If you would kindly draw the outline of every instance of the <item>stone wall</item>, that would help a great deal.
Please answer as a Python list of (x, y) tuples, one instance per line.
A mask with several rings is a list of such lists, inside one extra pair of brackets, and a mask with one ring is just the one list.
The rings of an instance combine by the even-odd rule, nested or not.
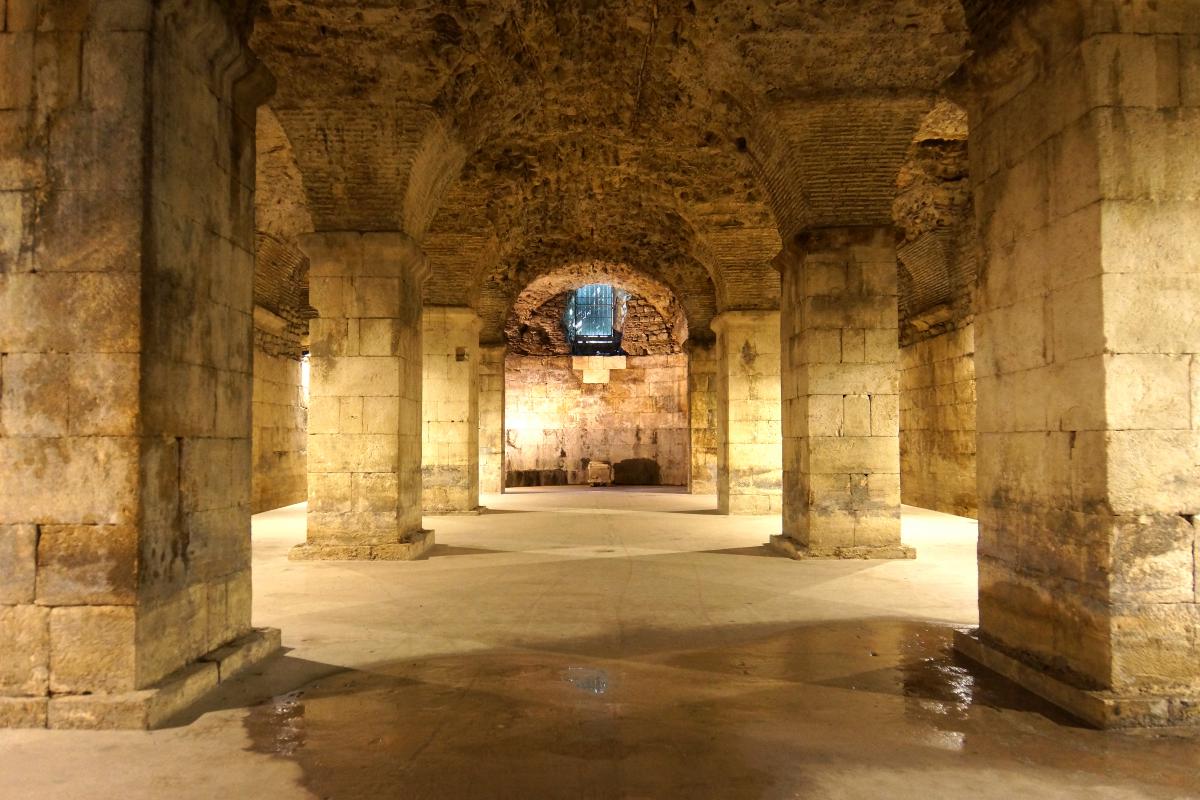
[(689, 491), (695, 494), (717, 494), (717, 472), (718, 446), (716, 425), (717, 407), (717, 373), (719, 365), (714, 346), (688, 344), (688, 359), (689, 422), (691, 431), (691, 469)]
[[(260, 309), (256, 309), (255, 342), (253, 360), (253, 384), (252, 487), (251, 508), (254, 513), (305, 501), (307, 492), (307, 452), (306, 448), (307, 402), (302, 384), (302, 364), (298, 345), (280, 335), (271, 318)], [(265, 317), (267, 321), (260, 325), (259, 320)]]
[(504, 476), (504, 440), (505, 346), (501, 345), (480, 346), (479, 376), (479, 489), (481, 493), (497, 494), (503, 492)]
[(471, 512), (479, 507), (479, 397), (478, 380), (479, 358), (479, 318), (472, 309), (464, 307), (428, 306), (423, 310), (422, 403), (423, 426), (422, 457), (423, 507), (426, 514)]
[[(251, 603), (249, 542), (254, 160), (254, 105), (262, 94), (254, 64), (216, 2), (98, 4), (86, 15), (73, 6), (9, 2), (0, 47), (4, 78), (0, 85), (0, 146), (10, 167), (0, 174), (0, 386), (0, 696), (0, 724), (82, 727), (148, 724), (147, 695), (135, 693), (249, 631)], [(215, 682), (216, 666), (196, 678)]]
[[(543, 357), (508, 356), (506, 363), (505, 419), (506, 435), (505, 463), (506, 485), (535, 485), (539, 483), (587, 483), (587, 460), (605, 460), (617, 468), (617, 478), (657, 475), (656, 484), (687, 486), (689, 471), (689, 434), (686, 354), (656, 356), (573, 359), (567, 356)], [(608, 370), (607, 383), (586, 383), (580, 362), (625, 363), (625, 367)]]
[(898, 176), (893, 215), (898, 233), (898, 288), (900, 319), (900, 433), (902, 502), (954, 514), (974, 516), (977, 508), (975, 448), (974, 318), (978, 247), (969, 179), (966, 111), (944, 98), (924, 118)]
[(760, 514), (779, 513), (782, 509), (782, 463), (780, 315), (778, 311), (738, 310), (724, 312), (713, 320), (713, 329), (718, 334), (714, 350), (716, 357), (716, 424), (718, 509), (726, 514)]
[(909, 343), (900, 350), (900, 430), (901, 494), (904, 503), (952, 514), (974, 517), (977, 513), (975, 420), (976, 409), (974, 353), (974, 326), (968, 323), (958, 328)]

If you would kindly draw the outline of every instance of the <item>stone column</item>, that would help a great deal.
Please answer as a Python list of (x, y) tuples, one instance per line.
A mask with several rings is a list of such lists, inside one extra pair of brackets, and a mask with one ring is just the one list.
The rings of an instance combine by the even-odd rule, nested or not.
[(501, 344), (480, 346), (479, 374), (479, 490), (483, 493), (499, 494), (504, 491), (505, 405), (505, 366), (506, 346)]
[(900, 505), (898, 421), (898, 353), (897, 268), (893, 231), (886, 227), (823, 228), (803, 235), (777, 259), (782, 273), (784, 492), (784, 532), (772, 540), (777, 547), (796, 557), (905, 558), (915, 553), (900, 543)]
[(123, 2), (118, 14), (100, 4), (84, 13), (68, 4), (9, 3), (5, 30), (0, 34), (1, 150), (0, 181), (0, 726), (82, 728), (151, 726), (198, 698), (199, 694), (278, 647), (278, 633), (251, 630), (250, 529), (251, 340), (255, 107), (269, 92), (270, 80), (228, 25), (216, 2)]
[(723, 514), (777, 514), (781, 508), (781, 467), (779, 311), (736, 310), (723, 312), (712, 321), (712, 328), (717, 334), (717, 475), (718, 509)]
[(1200, 596), (1198, 592), (1196, 518), (1200, 505), (1200, 148), (1200, 55), (1190, 3), (1118, 4), (1058, 0), (1039, 4), (1005, 22), (1009, 35), (981, 47), (971, 64), (971, 166), (983, 255), (976, 334), (979, 518), (980, 627), (977, 636), (958, 637), (963, 652), (1100, 727), (1193, 722), (1200, 718)]
[(320, 315), (310, 323), (310, 393), (308, 441), (308, 485), (307, 542), (292, 549), (292, 559), (412, 559), (432, 546), (432, 533), (421, 529), (422, 489), (421, 477), (422, 286), (426, 276), (425, 256), (411, 239), (398, 232), (324, 232), (305, 236), (300, 244), (310, 259), (310, 303)]
[(695, 494), (717, 494), (718, 459), (717, 428), (717, 374), (718, 362), (714, 345), (689, 342), (686, 346), (688, 357), (688, 386), (690, 441), (690, 469), (689, 492)]
[(422, 467), (424, 510), (429, 514), (479, 513), (479, 399), (478, 378), (480, 353), (479, 342), (480, 318), (473, 309), (466, 307), (428, 306), (423, 310), (423, 432)]

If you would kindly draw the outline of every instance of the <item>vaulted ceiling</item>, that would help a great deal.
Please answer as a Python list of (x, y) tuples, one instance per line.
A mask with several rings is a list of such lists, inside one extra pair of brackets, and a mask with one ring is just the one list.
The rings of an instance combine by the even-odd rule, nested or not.
[(687, 0), (382, 2), (339, 0), (264, 0), (251, 43), (279, 80), (270, 112), (279, 123), (271, 141), (286, 150), (304, 189), (283, 200), (262, 187), (278, 206), (302, 207), (316, 230), (402, 230), (420, 242), (431, 262), (427, 302), (508, 309), (527, 284), (572, 263), (603, 261), (646, 272), (692, 304), (688, 321), (693, 337), (705, 338), (712, 313), (725, 308), (770, 308), (778, 304), (778, 277), (769, 265), (784, 237), (808, 225), (889, 222), (897, 170), (939, 87), (966, 55), (966, 24), (959, 0), (799, 0), (792, 2)]

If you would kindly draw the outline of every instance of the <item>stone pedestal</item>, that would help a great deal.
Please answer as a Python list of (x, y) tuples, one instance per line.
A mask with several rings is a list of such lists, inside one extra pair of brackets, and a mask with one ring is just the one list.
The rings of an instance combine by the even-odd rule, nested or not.
[(227, 676), (211, 659), (234, 641), (255, 642), (240, 665), (278, 649), (278, 635), (251, 630), (250, 531), (250, 463), (254, 152), (255, 107), (269, 92), (270, 78), (242, 46), (216, 2), (125, 2), (119, 14), (46, 11), (42, 27), (10, 2), (7, 27), (0, 37), (5, 124), (0, 132), (7, 168), (0, 170), (0, 726), (148, 727)]
[(473, 309), (465, 307), (428, 306), (423, 311), (423, 394), (422, 401), (423, 427), (422, 458), (423, 506), (426, 514), (463, 514), (479, 512), (479, 400), (478, 377), (480, 353), (479, 342), (480, 319)]
[(760, 310), (724, 311), (712, 321), (712, 328), (717, 334), (716, 350), (717, 360), (717, 474), (718, 510), (725, 514), (776, 514), (781, 510), (780, 379), (779, 312)]
[(504, 484), (505, 412), (505, 345), (480, 346), (478, 385), (479, 405), (479, 492), (498, 494), (503, 492)]
[(802, 235), (778, 259), (782, 274), (784, 493), (783, 534), (772, 541), (782, 550), (797, 557), (905, 558), (915, 554), (900, 543), (900, 504), (898, 420), (898, 362), (897, 271), (893, 231), (887, 227), (825, 228)]
[(980, 629), (963, 651), (1096, 725), (1110, 727), (1195, 721), (1200, 704), (1200, 623), (1195, 515), (1200, 512), (1200, 309), (1200, 88), (1195, 28), (1182, 3), (1118, 4), (1058, 0), (1036, 4), (1006, 22), (1007, 30), (972, 60), (971, 168), (983, 255), (976, 333), (979, 517)]
[(310, 259), (310, 302), (320, 316), (310, 322), (310, 378), (307, 539), (293, 558), (406, 559), (420, 552), (409, 544), (428, 537), (421, 536), (422, 490), (421, 476), (422, 286), (426, 273), (425, 258), (415, 243), (401, 232), (325, 232), (305, 236), (301, 244)]

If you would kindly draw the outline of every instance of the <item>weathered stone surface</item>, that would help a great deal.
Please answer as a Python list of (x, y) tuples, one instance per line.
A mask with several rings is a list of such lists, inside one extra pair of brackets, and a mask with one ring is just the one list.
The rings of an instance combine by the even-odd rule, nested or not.
[(260, 306), (256, 306), (252, 407), (253, 429), (252, 449), (253, 479), (251, 507), (256, 512), (304, 501), (306, 494), (306, 435), (309, 399), (302, 378), (308, 364), (301, 361), (298, 326)]
[[(311, 425), (308, 432), (307, 464), (309, 501), (308, 542), (326, 547), (346, 546), (344, 553), (366, 552), (371, 547), (402, 542), (405, 536), (420, 530), (421, 504), (421, 293), (426, 274), (425, 258), (413, 240), (402, 234), (345, 232), (307, 235), (302, 244), (314, 270), (312, 303), (321, 315), (312, 326)], [(363, 322), (378, 322), (391, 344), (382, 348), (372, 335), (362, 336)], [(363, 355), (364, 344), (382, 355)]]
[(775, 543), (791, 556), (803, 553), (808, 557), (911, 557), (910, 551), (900, 545), (900, 476), (897, 362), (898, 358), (895, 254), (891, 230), (884, 228), (848, 228), (817, 231), (800, 239), (777, 260), (783, 273), (784, 415), (784, 536), (793, 541)]
[(52, 608), (49, 617), (50, 641), (50, 690), (55, 693), (120, 692), (133, 690), (136, 684), (135, 609), (130, 606), (69, 606)]
[(909, 504), (955, 514), (974, 517), (977, 513), (976, 476), (976, 393), (974, 351), (974, 326), (969, 324), (964, 327), (912, 342), (900, 350), (899, 420), (901, 473), (904, 501)]
[(505, 383), (506, 379), (505, 362), (506, 347), (502, 345), (480, 346), (480, 361), (478, 374), (479, 390), (479, 489), (481, 493), (502, 493), (504, 483), (505, 413)]
[(281, 649), (281, 635), (279, 629), (271, 628), (256, 628), (249, 634), (225, 646), (209, 652), (203, 657), (203, 661), (215, 663), (218, 668), (218, 680), (224, 681), (272, 656)]
[(45, 695), (47, 691), (51, 648), (50, 644), (49, 609), (31, 605), (0, 606), (0, 640), (6, 643), (5, 647), (0, 649), (0, 695)]
[(1130, 237), (1131, 218), (1168, 220), (1187, 203), (1195, 214), (1196, 157), (1177, 137), (1195, 123), (1189, 109), (1180, 108), (1180, 84), (1173, 54), (1178, 52), (1181, 19), (1166, 8), (1145, 9), (1146, 36), (1135, 34), (1113, 15), (1094, 15), (1090, 4), (1051, 0), (1011, 16), (1003, 23), (1019, 34), (997, 49), (983, 52), (971, 63), (971, 166), (984, 257), (975, 330), (977, 347), (980, 534), (980, 640), (1009, 659), (1012, 676), (1036, 690), (1048, 680), (1038, 672), (1052, 669), (1057, 687), (1041, 693), (1099, 725), (1166, 724), (1182, 720), (1200, 685), (1196, 664), (1195, 540), (1197, 433), (1193, 425), (1191, 368), (1197, 352), (1193, 304), (1185, 301), (1198, 266), (1193, 256), (1159, 260), (1186, 248), (1192, 229), (1149, 225)]
[(136, 564), (137, 558), (137, 529), (133, 526), (87, 525), (66, 526), (44, 525), (40, 530), (37, 545), (37, 599), (39, 604), (51, 606), (135, 604), (137, 596)]
[(479, 506), (479, 360), (479, 316), (469, 307), (426, 307), (423, 318), (422, 395), (423, 426), (422, 451), (423, 506), (425, 513), (463, 513), (475, 511)]
[[(0, 437), (0, 463), (21, 466), (0, 481), (0, 523), (107, 524), (123, 524), (132, 521), (136, 506), (136, 450), (134, 442), (128, 438), (87, 437), (35, 438), (31, 437)], [(45, 475), (55, 475), (54, 481), (44, 480)]]
[[(686, 356), (676, 355), (583, 358), (512, 356), (506, 358), (506, 386), (504, 410), (506, 486), (518, 486), (560, 483), (587, 484), (587, 466), (592, 460), (632, 467), (635, 463), (645, 467), (629, 480), (667, 485), (687, 485), (689, 468), (688, 455), (689, 434), (686, 393)], [(589, 370), (607, 373), (607, 380), (593, 383), (586, 381)], [(612, 360), (613, 369), (592, 370), (590, 364)], [(575, 359), (585, 368), (573, 369)]]
[(421, 530), (409, 534), (404, 541), (394, 542), (355, 544), (341, 544), (310, 541), (292, 548), (287, 556), (293, 560), (386, 560), (405, 561), (418, 559), (432, 548), (435, 543), (434, 532), (430, 530)]
[(718, 486), (717, 395), (717, 373), (719, 365), (714, 348), (693, 344), (688, 349), (688, 383), (691, 466), (689, 492), (700, 494), (716, 494)]
[[(187, 629), (194, 617), (211, 620), (232, 576), (248, 566), (253, 259), (254, 105), (263, 97), (261, 74), (220, 3), (7, 3), (0, 60), (18, 43), (29, 51), (6, 79), (0, 127), (0, 214), (6, 223), (0, 246), (0, 462), (0, 528), (0, 591), (5, 615), (4, 654), (13, 643), (30, 666), (4, 660), (4, 685), (58, 699), (131, 691), (187, 664), (203, 651), (166, 636), (144, 637), (141, 630), (162, 607), (177, 614), (163, 630)], [(222, 642), (249, 627), (249, 607), (242, 622), (220, 613)], [(203, 596), (201, 607), (173, 607), (169, 598)], [(46, 701), (34, 715), (47, 724)]]
[(712, 324), (717, 333), (716, 352), (718, 360), (716, 379), (717, 415), (717, 477), (718, 509), (721, 513), (761, 515), (778, 512), (782, 506), (781, 476), (780, 377), (779, 312), (738, 310), (723, 312)]
[(33, 525), (0, 525), (0, 605), (15, 605), (33, 603), (35, 594), (37, 542), (38, 534), (37, 527)]
[(47, 708), (48, 702), (45, 697), (0, 697), (0, 728), (43, 728), (47, 726)]

